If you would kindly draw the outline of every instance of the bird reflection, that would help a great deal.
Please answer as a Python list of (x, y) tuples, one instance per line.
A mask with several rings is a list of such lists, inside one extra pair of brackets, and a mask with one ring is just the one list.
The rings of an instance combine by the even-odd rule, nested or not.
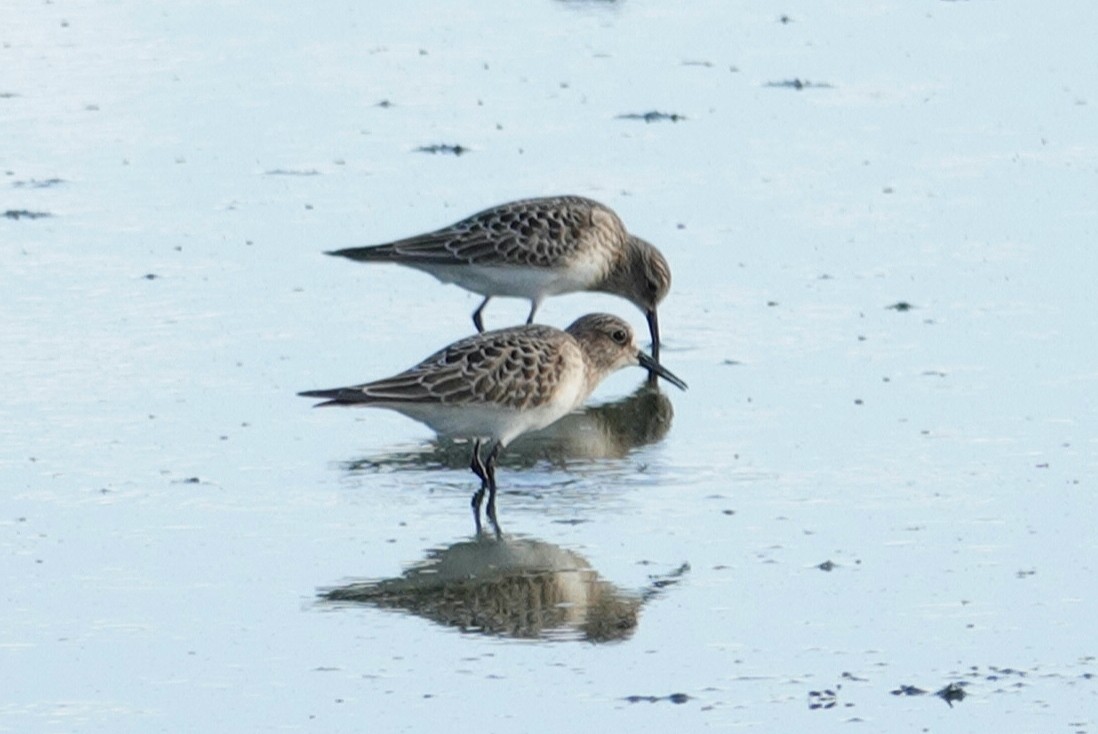
[(647, 588), (637, 592), (625, 591), (602, 579), (582, 556), (547, 542), (511, 536), (498, 539), (485, 535), (428, 551), (425, 559), (394, 579), (360, 582), (321, 591), (322, 602), (336, 604), (352, 603), (404, 611), (465, 632), (520, 639), (562, 640), (580, 639), (592, 642), (608, 642), (626, 639), (634, 633), (642, 605), (673, 584), (690, 568), (686, 564), (665, 576), (653, 579)]
[[(500, 458), (500, 464), (512, 467), (530, 467), (543, 460), (558, 465), (573, 460), (620, 459), (636, 448), (660, 441), (669, 431), (673, 415), (672, 403), (660, 389), (646, 380), (630, 395), (616, 401), (589, 407), (565, 416), (544, 429), (519, 436)], [(365, 472), (380, 470), (438, 468), (466, 469), (469, 462), (469, 451), (467, 442), (438, 438), (427, 444), (348, 462), (350, 471)]]

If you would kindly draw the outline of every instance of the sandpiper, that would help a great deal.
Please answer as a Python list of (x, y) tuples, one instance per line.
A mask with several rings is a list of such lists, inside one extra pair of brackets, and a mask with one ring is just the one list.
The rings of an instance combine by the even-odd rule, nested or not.
[[(495, 462), (501, 451), (518, 435), (545, 427), (577, 408), (607, 375), (627, 365), (641, 365), (684, 390), (687, 384), (635, 346), (631, 327), (622, 319), (608, 314), (589, 314), (575, 321), (564, 331), (544, 325), (527, 325), (481, 333), (453, 343), (404, 372), (388, 378), (349, 387), (301, 392), (301, 396), (324, 399), (318, 406), (339, 405), (389, 408), (425, 424), (441, 435), (474, 440), (470, 467), (482, 483), (471, 499), (477, 533), (481, 531), (480, 504), (488, 491), (487, 515), (498, 537), (501, 533), (495, 510)], [(481, 454), (482, 443), (488, 449), (485, 458)]]
[(660, 345), (657, 307), (670, 289), (670, 269), (663, 255), (651, 244), (627, 232), (620, 218), (609, 208), (593, 200), (574, 195), (516, 200), (490, 208), (442, 229), (386, 244), (342, 249), (326, 253), (364, 262), (393, 262), (425, 271), (445, 283), (454, 283), (485, 298), (472, 315), (478, 332), (483, 332), (482, 312), (493, 296), (523, 297), (532, 303), (526, 323), (531, 325), (541, 301), (548, 296), (580, 291), (606, 292), (625, 298), (645, 312), (652, 341), (652, 355), (658, 362)]

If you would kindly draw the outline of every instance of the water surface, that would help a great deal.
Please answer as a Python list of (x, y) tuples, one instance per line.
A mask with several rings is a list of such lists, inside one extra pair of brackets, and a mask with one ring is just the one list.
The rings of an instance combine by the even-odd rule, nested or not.
[[(1098, 151), (1092, 5), (1078, 1), (1054, 10), (963, 2), (662, 5), (658, 2), (513, 3), (274, 6), (17, 3), (0, 30), (0, 211), (0, 284), (1, 414), (0, 659), (6, 675), (0, 729), (15, 731), (269, 730), (600, 729), (656, 731), (678, 728), (836, 731), (863, 722), (876, 731), (1095, 731), (1094, 481), (1098, 451), (1093, 293)], [(674, 268), (674, 289), (661, 309), (665, 363), (691, 385), (688, 392), (645, 393), (637, 369), (608, 379), (585, 412), (504, 456), (500, 515), (517, 560), (471, 596), (414, 597), (413, 603), (370, 603), (431, 560), (475, 548), (467, 501), (475, 486), (461, 445), (438, 443), (425, 427), (384, 411), (313, 411), (295, 392), (389, 375), (469, 332), (477, 297), (416, 272), (344, 262), (321, 251), (415, 234), (508, 199), (562, 193), (592, 196), (614, 207), (633, 231), (661, 247)], [(641, 313), (612, 297), (577, 295), (547, 301), (538, 318), (559, 327), (593, 309), (617, 312), (645, 334)], [(485, 312), (490, 327), (523, 320), (527, 304), (500, 299)], [(467, 616), (471, 598), (496, 604), (491, 615)], [(335, 589), (369, 590), (356, 601), (325, 599)], [(950, 703), (932, 694), (954, 684), (968, 695)]]

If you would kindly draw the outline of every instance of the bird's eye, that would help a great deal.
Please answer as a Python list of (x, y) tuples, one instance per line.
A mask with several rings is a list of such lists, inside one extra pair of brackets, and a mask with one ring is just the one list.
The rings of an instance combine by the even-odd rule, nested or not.
[(627, 342), (627, 334), (625, 330), (621, 329), (618, 329), (612, 332), (611, 337), (614, 341), (620, 344), (623, 344)]
[(659, 292), (659, 284), (654, 280), (649, 279), (647, 282), (647, 288), (650, 294), (654, 296)]

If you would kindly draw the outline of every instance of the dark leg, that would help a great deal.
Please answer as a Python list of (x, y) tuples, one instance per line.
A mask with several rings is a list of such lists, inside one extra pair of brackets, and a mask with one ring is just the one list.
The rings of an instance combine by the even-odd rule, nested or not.
[(476, 439), (474, 443), (471, 463), (470, 468), (481, 481), (481, 486), (472, 497), (471, 504), (474, 516), (476, 532), (478, 537), (481, 533), (480, 506), (484, 496), (486, 489), (489, 485), (488, 475), (480, 457), (480, 449), (481, 443), (480, 439)]
[(497, 441), (489, 453), (487, 459), (485, 466), (487, 477), (488, 493), (487, 516), (492, 525), (495, 530), (497, 538), (502, 538), (502, 532), (497, 519), (495, 504), (497, 486), (495, 478), (495, 462), (502, 448), (502, 444)]
[(539, 302), (535, 300), (531, 300), (531, 306), (526, 323), (527, 325), (532, 324), (534, 320), (535, 314), (539, 306)]
[(492, 297), (487, 296), (473, 314), (473, 321), (478, 333), (483, 333), (484, 329), (482, 321), (482, 312)]

